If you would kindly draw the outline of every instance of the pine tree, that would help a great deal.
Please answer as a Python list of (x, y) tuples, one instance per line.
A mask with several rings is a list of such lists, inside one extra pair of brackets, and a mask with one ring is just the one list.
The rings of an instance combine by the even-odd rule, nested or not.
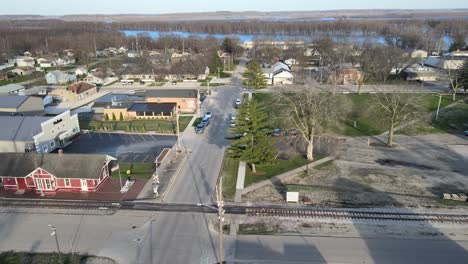
[(115, 113), (112, 113), (112, 120), (115, 121), (116, 121), (116, 118)]
[(221, 59), (218, 55), (216, 51), (214, 51), (211, 57), (210, 64), (209, 63), (209, 68), (211, 73), (216, 73), (218, 70), (218, 68), (223, 69), (223, 63)]
[(258, 62), (254, 61), (251, 61), (247, 66), (246, 68), (245, 75), (247, 78), (247, 85), (254, 88), (255, 89), (259, 89), (266, 88), (267, 84), (266, 78), (265, 77), (261, 66)]
[(465, 93), (467, 92), (468, 88), (468, 60), (466, 61), (465, 61), (461, 69), (460, 68), (459, 79), (459, 84), (461, 88), (463, 88)]
[(122, 111), (121, 113), (120, 111), (119, 121), (123, 121), (124, 120), (123, 115)]
[(241, 105), (236, 119), (237, 125), (235, 132), (236, 134), (243, 135), (238, 139), (233, 140), (230, 148), (231, 152), (231, 157), (237, 158), (251, 164), (252, 170), (255, 174), (256, 171), (255, 164), (261, 164), (269, 162), (275, 158), (276, 149), (272, 144), (272, 139), (267, 136), (270, 132), (269, 123), (269, 117), (264, 108), (263, 105), (255, 100), (252, 100), (247, 103)]
[(109, 121), (109, 117), (107, 113), (105, 115), (105, 121)]

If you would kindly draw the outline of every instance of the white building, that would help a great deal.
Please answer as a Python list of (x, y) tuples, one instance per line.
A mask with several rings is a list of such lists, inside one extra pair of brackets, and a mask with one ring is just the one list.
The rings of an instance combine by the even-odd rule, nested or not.
[(415, 50), (410, 53), (411, 58), (427, 58), (428, 56), (428, 52), (423, 50)]
[(272, 67), (268, 68), (264, 68), (264, 74), (268, 84), (273, 85), (292, 85), (293, 83), (294, 77), (289, 66), (286, 64), (282, 62), (276, 62)]
[(452, 57), (429, 56), (425, 61), (424, 64), (435, 68), (442, 69), (449, 69), (453, 70), (460, 69), (463, 65), (466, 59), (459, 57), (452, 56)]
[(49, 84), (65, 84), (71, 82), (75, 82), (76, 80), (76, 76), (75, 74), (67, 73), (60, 71), (59, 72), (58, 70), (47, 73), (45, 76), (48, 85)]
[(18, 67), (33, 67), (35, 66), (35, 62), (33, 58), (28, 56), (19, 56), (15, 58), (15, 62)]

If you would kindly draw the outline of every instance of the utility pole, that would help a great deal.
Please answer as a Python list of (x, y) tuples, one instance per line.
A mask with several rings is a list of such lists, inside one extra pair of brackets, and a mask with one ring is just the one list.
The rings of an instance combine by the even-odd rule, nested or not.
[(176, 127), (177, 143), (177, 148), (176, 152), (180, 151), (180, 139), (179, 122), (179, 115), (177, 109), (177, 105), (174, 109), (175, 114), (176, 118)]
[(98, 57), (97, 54), (96, 40), (94, 37), (93, 41), (94, 43), (95, 57), (97, 58)]
[(223, 177), (221, 175), (219, 183), (217, 202), (218, 206), (219, 230), (219, 263), (222, 264), (223, 262), (223, 232), (224, 214), (225, 212), (223, 208), (224, 204), (222, 193), (222, 179)]
[(218, 72), (218, 79), (220, 79), (220, 68), (219, 67), (217, 68)]
[(56, 228), (50, 224), (48, 225), (51, 231), (52, 231), (51, 236), (54, 236), (55, 237), (57, 249), (59, 257), (59, 262), (62, 263), (62, 258), (60, 249), (58, 240)]

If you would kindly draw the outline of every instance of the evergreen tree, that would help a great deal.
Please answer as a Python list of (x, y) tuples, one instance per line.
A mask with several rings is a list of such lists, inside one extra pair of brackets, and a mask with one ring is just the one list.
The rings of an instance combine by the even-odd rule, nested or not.
[(255, 89), (259, 89), (266, 88), (267, 84), (267, 82), (261, 66), (258, 62), (254, 61), (251, 61), (247, 66), (246, 68), (245, 75), (247, 78), (247, 85), (254, 88)]
[(465, 37), (461, 35), (456, 35), (454, 38), (454, 40), (451, 45), (449, 49), (449, 52), (452, 52), (458, 50), (463, 50), (466, 46)]
[(209, 64), (209, 68), (211, 73), (216, 73), (218, 70), (218, 68), (223, 69), (223, 63), (221, 59), (218, 55), (216, 51), (214, 51), (211, 57), (211, 59)]
[(468, 60), (466, 60), (463, 65), (461, 69), (460, 68), (459, 79), (459, 84), (461, 88), (463, 88), (465, 93), (467, 92), (468, 88)]
[(237, 124), (235, 134), (244, 135), (237, 139), (233, 140), (230, 149), (232, 151), (230, 155), (241, 160), (251, 164), (252, 170), (255, 174), (256, 171), (255, 164), (262, 164), (270, 161), (274, 159), (276, 155), (276, 150), (272, 143), (272, 139), (267, 136), (271, 132), (269, 126), (269, 117), (264, 108), (263, 105), (255, 100), (252, 100), (240, 106), (236, 120)]
[(115, 113), (112, 113), (112, 120), (115, 121), (116, 121), (116, 118)]
[(107, 113), (105, 115), (105, 121), (109, 121), (109, 117)]
[(122, 112), (120, 112), (119, 120), (122, 121), (124, 120)]

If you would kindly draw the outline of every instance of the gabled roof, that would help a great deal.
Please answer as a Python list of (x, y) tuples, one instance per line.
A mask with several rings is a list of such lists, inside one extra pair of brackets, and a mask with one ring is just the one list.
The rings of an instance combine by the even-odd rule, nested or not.
[[(0, 94), (6, 94), (17, 91), (25, 89), (25, 87), (21, 85), (15, 84), (7, 84), (9, 85), (0, 86)], [(0, 75), (2, 75), (2, 72), (0, 72)]]
[(41, 124), (46, 121), (50, 119), (50, 117), (28, 116), (0, 116), (0, 140), (5, 141), (33, 141), (33, 137), (42, 131)]
[(28, 98), (28, 96), (18, 95), (0, 95), (0, 108), (6, 108), (15, 109), (22, 105)]
[(169, 90), (150, 90), (146, 91), (146, 97), (150, 97), (169, 98), (197, 98), (198, 94), (197, 90), (191, 89), (184, 90), (180, 89), (173, 89)]
[(47, 154), (35, 153), (0, 153), (0, 176), (22, 177), (26, 176), (38, 168), (42, 168), (53, 175), (59, 178), (79, 178), (98, 179), (104, 166), (111, 158), (110, 156), (99, 154), (59, 154), (51, 153)]
[(74, 93), (79, 94), (80, 94), (87, 91), (92, 89), (96, 87), (97, 86), (84, 82), (80, 82), (74, 84), (69, 87), (68, 86), (68, 90)]

